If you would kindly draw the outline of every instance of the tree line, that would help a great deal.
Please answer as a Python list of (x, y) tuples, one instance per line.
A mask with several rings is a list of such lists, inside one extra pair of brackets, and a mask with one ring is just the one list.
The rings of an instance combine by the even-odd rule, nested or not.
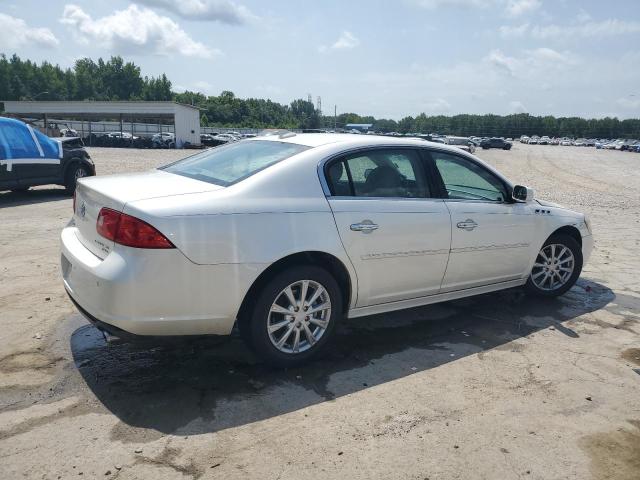
[(88, 58), (77, 59), (72, 68), (63, 69), (46, 61), (39, 65), (29, 60), (22, 60), (15, 54), (9, 58), (0, 54), (0, 100), (171, 100), (173, 96), (170, 80), (164, 74), (158, 77), (142, 77), (140, 68), (131, 62), (126, 62), (119, 56), (112, 57), (107, 62), (100, 58), (96, 62)]
[(201, 109), (201, 123), (206, 126), (262, 128), (296, 128), (309, 129), (342, 127), (351, 123), (370, 123), (377, 132), (434, 133), (468, 136), (493, 136), (518, 137), (522, 135), (546, 135), (554, 137), (640, 138), (640, 119), (620, 120), (616, 118), (587, 119), (576, 117), (534, 116), (526, 113), (501, 116), (492, 114), (480, 115), (428, 116), (423, 113), (416, 116), (407, 116), (398, 121), (353, 113), (344, 113), (337, 116), (323, 116), (315, 107), (313, 103), (303, 99), (297, 99), (286, 105), (264, 99), (236, 97), (232, 91), (224, 91), (218, 96), (189, 91), (179, 93), (172, 90), (172, 84), (165, 74), (156, 77), (142, 76), (140, 68), (131, 62), (125, 62), (121, 56), (112, 56), (109, 60), (84, 58), (77, 60), (71, 68), (63, 69), (46, 61), (38, 64), (29, 60), (23, 60), (14, 54), (8, 59), (3, 53), (0, 57), (0, 100), (138, 100), (175, 101), (196, 106)]
[[(477, 115), (465, 114), (450, 116), (428, 116), (423, 113), (415, 117), (407, 116), (398, 121), (386, 119), (376, 119), (370, 116), (362, 117), (353, 113), (340, 114), (335, 121), (338, 125), (353, 123), (373, 123), (375, 130), (383, 132), (416, 133), (435, 133), (464, 136), (500, 136), (516, 138), (525, 135), (547, 135), (551, 137), (624, 138), (640, 138), (640, 119), (621, 119), (608, 117), (597, 119), (589, 119), (574, 117), (535, 116), (525, 113), (500, 116), (493, 114)], [(334, 117), (324, 117), (325, 125), (334, 125)]]

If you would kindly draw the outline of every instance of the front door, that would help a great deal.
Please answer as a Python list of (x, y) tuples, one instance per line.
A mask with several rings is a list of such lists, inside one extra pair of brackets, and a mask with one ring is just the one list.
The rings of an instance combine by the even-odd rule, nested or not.
[(510, 202), (508, 188), (500, 178), (479, 162), (450, 153), (432, 151), (431, 155), (446, 190), (445, 202), (451, 214), (452, 232), (450, 257), (442, 285), (442, 292), (451, 291), (514, 280), (525, 276), (531, 259), (535, 217), (530, 205)]
[(52, 156), (52, 155), (47, 156), (37, 140), (35, 132), (27, 125), (14, 122), (3, 127), (4, 138), (8, 142), (11, 158), (7, 160), (18, 182), (22, 185), (33, 185), (47, 181), (56, 181), (59, 175), (60, 163), (59, 155)]
[(431, 193), (433, 189), (427, 177), (424, 159), (417, 151), (410, 149), (387, 149), (364, 150), (333, 161), (327, 166), (326, 174), (332, 196), (328, 198), (342, 242), (357, 272), (358, 284), (358, 307), (410, 299), (438, 293), (447, 264), (451, 235), (450, 216), (443, 200), (432, 198)]

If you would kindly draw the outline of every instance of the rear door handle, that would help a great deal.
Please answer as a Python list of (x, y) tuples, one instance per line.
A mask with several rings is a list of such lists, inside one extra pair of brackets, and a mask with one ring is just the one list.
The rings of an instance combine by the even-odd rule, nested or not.
[(357, 231), (365, 233), (370, 233), (380, 227), (369, 220), (364, 220), (359, 223), (355, 223), (350, 225), (350, 229), (353, 231)]
[(457, 228), (463, 229), (469, 231), (471, 231), (477, 227), (478, 225), (475, 221), (471, 219), (470, 219), (465, 220), (465, 221), (457, 223)]

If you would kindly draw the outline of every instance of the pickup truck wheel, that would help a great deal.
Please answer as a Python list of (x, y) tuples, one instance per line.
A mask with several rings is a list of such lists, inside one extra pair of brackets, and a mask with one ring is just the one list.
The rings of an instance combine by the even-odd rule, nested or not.
[(71, 166), (68, 171), (66, 176), (65, 183), (65, 187), (67, 192), (72, 195), (75, 191), (78, 178), (79, 179), (85, 177), (90, 176), (89, 169), (85, 166), (81, 164), (76, 163)]
[(325, 269), (311, 265), (293, 267), (275, 276), (258, 294), (252, 311), (248, 312), (248, 318), (240, 325), (246, 329), (243, 337), (254, 351), (267, 363), (277, 367), (292, 367), (303, 363), (320, 353), (331, 338), (343, 311), (342, 296), (337, 282)]
[(554, 234), (549, 237), (542, 247), (537, 256), (532, 270), (525, 286), (527, 293), (539, 296), (556, 297), (565, 293), (575, 284), (582, 270), (583, 261), (581, 247), (572, 236), (561, 234)]

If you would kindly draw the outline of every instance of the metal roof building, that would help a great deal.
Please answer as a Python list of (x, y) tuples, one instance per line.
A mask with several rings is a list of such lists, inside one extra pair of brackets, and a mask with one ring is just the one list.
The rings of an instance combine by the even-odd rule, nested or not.
[(200, 113), (197, 107), (169, 101), (3, 101), (5, 113), (10, 115), (23, 118), (43, 118), (46, 126), (47, 118), (60, 118), (93, 121), (112, 119), (119, 119), (122, 125), (123, 120), (130, 121), (148, 121), (152, 122), (169, 121), (174, 124), (176, 140), (178, 146), (188, 142), (193, 145), (200, 145)]
[(369, 130), (374, 125), (372, 124), (364, 124), (350, 123), (345, 125), (345, 129), (350, 130), (355, 129), (353, 130), (365, 131), (365, 132)]

